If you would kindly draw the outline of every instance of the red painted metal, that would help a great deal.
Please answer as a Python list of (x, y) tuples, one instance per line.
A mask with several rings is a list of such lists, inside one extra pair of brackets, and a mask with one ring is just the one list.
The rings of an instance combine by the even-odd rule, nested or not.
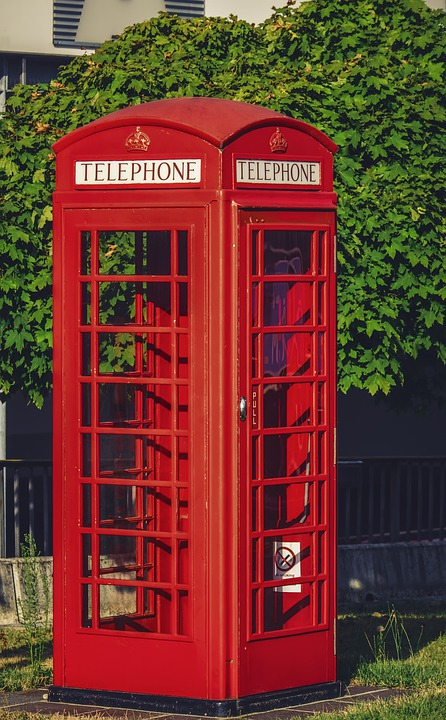
[[(54, 686), (222, 701), (336, 681), (335, 664), (335, 206), (331, 158), (337, 147), (317, 129), (269, 110), (230, 101), (190, 98), (155, 102), (122, 110), (75, 131), (57, 143), (57, 179), (54, 200), (54, 486), (55, 526), (54, 559)], [(247, 420), (240, 419), (240, 398), (246, 398)]]

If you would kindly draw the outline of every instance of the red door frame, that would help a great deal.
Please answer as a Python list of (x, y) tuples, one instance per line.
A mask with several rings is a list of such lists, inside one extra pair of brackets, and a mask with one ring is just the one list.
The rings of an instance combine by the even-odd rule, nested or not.
[[(248, 419), (239, 425), (240, 439), (240, 596), (240, 663), (239, 692), (241, 696), (281, 689), (310, 685), (316, 682), (333, 682), (336, 678), (335, 640), (336, 586), (336, 499), (335, 488), (336, 476), (335, 461), (336, 407), (336, 344), (335, 331), (336, 303), (334, 266), (335, 250), (335, 216), (334, 212), (279, 209), (267, 211), (257, 208), (249, 213), (239, 209), (240, 231), (240, 258), (239, 281), (240, 313), (239, 395), (247, 397)], [(309, 278), (316, 285), (319, 278), (326, 284), (325, 310), (326, 358), (327, 366), (323, 375), (327, 393), (324, 425), (327, 435), (326, 452), (325, 495), (326, 505), (325, 516), (317, 518), (309, 529), (314, 531), (314, 537), (320, 531), (326, 534), (325, 567), (315, 567), (320, 561), (318, 557), (314, 557), (311, 581), (316, 583), (324, 581), (326, 598), (323, 622), (315, 622), (313, 627), (284, 631), (251, 634), (250, 624), (252, 599), (251, 554), (251, 439), (256, 433), (252, 416), (258, 409), (253, 407), (251, 369), (251, 336), (252, 332), (251, 309), (251, 231), (275, 228), (283, 230), (322, 230), (325, 234), (326, 252), (324, 273), (320, 275), (314, 266)], [(310, 381), (316, 385), (318, 374), (314, 359)], [(315, 407), (311, 428), (314, 432), (318, 426)], [(322, 486), (322, 476), (316, 479), (311, 487), (316, 488), (316, 480)], [(316, 335), (318, 322), (313, 320), (312, 328)], [(274, 586), (274, 582), (269, 581), (266, 586)], [(318, 351), (313, 343), (313, 354)], [(258, 483), (259, 493), (263, 491)]]
[[(150, 637), (150, 649), (147, 632), (136, 634), (81, 628), (79, 587), (82, 582), (80, 535), (81, 502), (78, 479), (81, 468), (78, 438), (81, 413), (79, 403), (80, 347), (72, 338), (79, 337), (79, 316), (81, 301), (79, 276), (80, 270), (79, 235), (82, 230), (106, 230), (188, 229), (191, 234), (189, 250), (189, 278), (194, 276), (194, 284), (189, 281), (190, 303), (190, 337), (194, 337), (193, 353), (190, 382), (190, 434), (196, 438), (201, 433), (204, 446), (206, 441), (203, 425), (206, 319), (202, 311), (206, 286), (204, 277), (203, 246), (206, 238), (204, 208), (188, 208), (187, 217), (181, 208), (134, 208), (115, 207), (90, 210), (63, 209), (62, 214), (63, 243), (59, 243), (55, 266), (57, 308), (55, 318), (55, 398), (55, 477), (63, 480), (55, 488), (55, 504), (58, 509), (55, 519), (55, 549), (54, 560), (60, 582), (55, 588), (55, 603), (58, 608), (55, 618), (55, 684), (77, 687), (161, 694), (172, 694), (171, 674), (176, 673), (175, 694), (201, 696), (207, 689), (206, 625), (198, 620), (206, 615), (205, 575), (197, 560), (206, 544), (207, 523), (203, 521), (206, 492), (191, 481), (190, 507), (192, 515), (190, 536), (193, 540), (192, 548), (200, 547), (200, 553), (192, 549), (190, 586), (195, 606), (192, 615), (196, 620), (190, 638)], [(194, 465), (197, 477), (205, 478), (205, 452), (191, 457), (189, 463)], [(64, 406), (71, 406), (72, 410), (61, 415)], [(157, 660), (147, 667), (148, 656)]]

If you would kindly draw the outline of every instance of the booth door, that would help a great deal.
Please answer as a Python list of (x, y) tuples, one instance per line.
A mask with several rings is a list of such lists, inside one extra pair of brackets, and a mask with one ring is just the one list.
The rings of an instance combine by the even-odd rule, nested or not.
[(241, 283), (248, 288), (244, 328), (243, 358), (244, 372), (239, 392), (247, 399), (248, 415), (241, 423), (242, 503), (247, 503), (241, 517), (247, 517), (245, 537), (247, 550), (242, 567), (242, 602), (246, 601), (241, 641), (241, 694), (247, 694), (310, 685), (335, 680), (334, 649), (335, 580), (334, 449), (335, 346), (334, 243), (334, 217), (331, 213), (265, 212), (241, 212), (240, 218), (242, 253)]
[[(204, 523), (203, 488), (197, 488), (193, 479), (205, 477), (202, 456), (194, 456), (190, 437), (195, 433), (195, 446), (203, 448), (202, 402), (204, 337), (203, 262), (204, 224), (201, 212), (167, 209), (64, 210), (63, 356), (62, 395), (64, 425), (62, 437), (62, 487), (60, 537), (56, 537), (64, 590), (54, 614), (63, 639), (56, 639), (55, 684), (85, 688), (172, 695), (199, 696), (205, 693), (203, 574)], [(195, 558), (201, 552), (198, 572)]]

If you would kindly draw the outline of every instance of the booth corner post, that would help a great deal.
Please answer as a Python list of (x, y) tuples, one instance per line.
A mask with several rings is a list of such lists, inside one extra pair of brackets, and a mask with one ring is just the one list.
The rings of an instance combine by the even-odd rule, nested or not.
[(72, 132), (56, 143), (54, 294), (55, 339), (54, 376), (55, 429), (54, 438), (54, 684), (50, 689), (50, 700), (222, 717), (290, 705), (341, 694), (336, 675), (336, 456), (335, 257), (336, 197), (333, 191), (333, 143), (314, 127), (264, 108), (216, 98), (179, 98), (128, 107)]

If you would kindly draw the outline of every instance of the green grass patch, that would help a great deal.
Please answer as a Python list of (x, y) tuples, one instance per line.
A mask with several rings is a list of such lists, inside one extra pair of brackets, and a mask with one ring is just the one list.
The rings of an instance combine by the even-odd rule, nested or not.
[(313, 716), (314, 720), (440, 720), (446, 717), (446, 689), (417, 692), (409, 695), (385, 701), (377, 700), (370, 703), (357, 703), (348, 710), (339, 712), (321, 713)]
[[(52, 672), (51, 643), (49, 637), (44, 648), (44, 657), (40, 666), (30, 665), (29, 650), (26, 634), (23, 629), (17, 630), (8, 629), (0, 631), (0, 692), (12, 692), (46, 686), (52, 682)], [(17, 720), (17, 715), (13, 716)]]
[(444, 668), (445, 660), (446, 611), (444, 607), (431, 607), (427, 606), (413, 609), (408, 606), (398, 609), (391, 620), (393, 608), (344, 614), (340, 616), (338, 622), (338, 677), (346, 683), (381, 685), (392, 687), (421, 687), (425, 685), (446, 685)]

